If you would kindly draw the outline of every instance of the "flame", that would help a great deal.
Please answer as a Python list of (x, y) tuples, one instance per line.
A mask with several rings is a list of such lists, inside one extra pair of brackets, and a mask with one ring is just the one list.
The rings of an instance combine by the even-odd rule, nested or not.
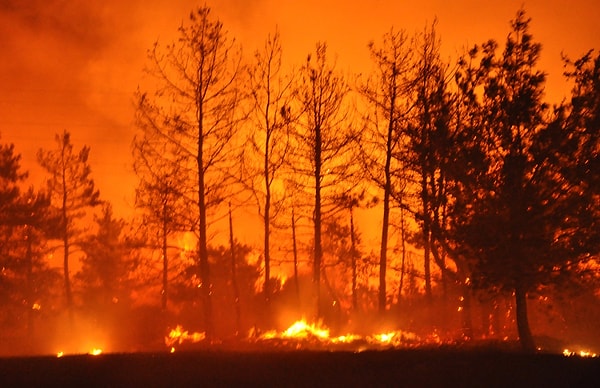
[(63, 351), (59, 351), (56, 356), (58, 357), (56, 358), (60, 358), (64, 356), (64, 352)]
[(309, 324), (304, 320), (300, 320), (291, 325), (289, 328), (282, 333), (282, 337), (289, 338), (291, 337), (296, 338), (306, 338), (310, 336), (314, 336), (320, 338), (325, 339), (329, 338), (329, 330), (318, 325), (313, 324)]
[(171, 352), (172, 354), (175, 350), (173, 346), (176, 343), (180, 345), (185, 342), (197, 343), (207, 338), (204, 332), (201, 333), (197, 332), (189, 333), (186, 329), (185, 331), (181, 325), (177, 325), (175, 329), (172, 329), (167, 337), (165, 337), (165, 344), (169, 347), (171, 347)]
[(102, 349), (98, 348), (93, 348), (88, 354), (92, 355), (93, 356), (97, 356), (103, 353)]
[(568, 349), (564, 349), (562, 353), (565, 356), (569, 357), (573, 356), (586, 357), (590, 357), (595, 358), (599, 356), (595, 353), (588, 350), (583, 350), (575, 351)]
[[(321, 323), (309, 323), (303, 319), (295, 322), (288, 328), (282, 332), (278, 332), (274, 330), (268, 331), (257, 337), (257, 342), (277, 339), (291, 341), (297, 341), (296, 347), (300, 347), (303, 341), (318, 345), (337, 345), (342, 344), (357, 345), (359, 349), (364, 349), (365, 346), (374, 348), (383, 346), (390, 347), (406, 347), (418, 342), (439, 344), (441, 342), (438, 336), (434, 335), (425, 339), (418, 338), (416, 334), (400, 330), (365, 336), (352, 333), (348, 333), (340, 336), (330, 336), (330, 330)], [(256, 338), (256, 333), (251, 330), (249, 338)]]

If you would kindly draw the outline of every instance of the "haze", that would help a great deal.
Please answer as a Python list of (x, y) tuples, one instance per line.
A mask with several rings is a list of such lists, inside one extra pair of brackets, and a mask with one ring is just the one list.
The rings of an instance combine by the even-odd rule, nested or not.
[[(147, 49), (156, 41), (167, 44), (175, 35), (177, 28), (198, 3), (194, 1), (58, 1), (31, 1), (5, 0), (0, 3), (0, 45), (3, 59), (0, 63), (0, 134), (2, 141), (14, 143), (23, 160), (24, 169), (30, 171), (32, 184), (39, 185), (43, 177), (34, 157), (38, 149), (52, 147), (55, 134), (66, 130), (71, 131), (74, 145), (91, 145), (91, 163), (94, 177), (103, 197), (113, 203), (117, 212), (125, 217), (132, 212), (133, 192), (136, 180), (131, 168), (131, 142), (134, 131), (133, 92), (143, 83)], [(327, 42), (331, 53), (337, 55), (339, 68), (352, 74), (369, 71), (368, 41), (378, 39), (391, 27), (417, 33), (437, 17), (443, 52), (450, 58), (456, 58), (464, 48), (491, 38), (503, 41), (508, 31), (509, 21), (522, 5), (533, 20), (531, 29), (535, 39), (544, 45), (539, 67), (549, 73), (546, 91), (549, 100), (558, 104), (570, 91), (562, 77), (561, 51), (574, 59), (600, 43), (600, 26), (597, 21), (598, 4), (595, 0), (484, 1), (470, 0), (409, 2), (405, 1), (379, 0), (369, 2), (334, 0), (280, 1), (270, 0), (222, 0), (208, 3), (230, 32), (243, 46), (245, 54), (250, 55), (278, 25), (281, 32), (284, 59), (289, 66), (299, 66), (318, 40)]]

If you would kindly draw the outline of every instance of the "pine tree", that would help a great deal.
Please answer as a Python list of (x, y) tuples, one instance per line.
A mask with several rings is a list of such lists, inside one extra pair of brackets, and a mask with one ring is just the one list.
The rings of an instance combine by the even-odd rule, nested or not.
[(85, 217), (87, 210), (100, 204), (99, 193), (91, 176), (91, 169), (88, 161), (90, 148), (86, 146), (82, 147), (77, 153), (74, 149), (69, 132), (64, 131), (62, 135), (56, 135), (57, 148), (53, 150), (38, 150), (38, 161), (49, 175), (47, 182), (47, 189), (50, 196), (52, 205), (60, 210), (60, 223), (57, 233), (62, 241), (63, 255), (63, 270), (64, 288), (67, 308), (72, 314), (73, 304), (73, 299), (69, 265), (70, 261), (70, 255), (72, 248), (80, 243), (83, 235), (83, 230), (77, 223)]

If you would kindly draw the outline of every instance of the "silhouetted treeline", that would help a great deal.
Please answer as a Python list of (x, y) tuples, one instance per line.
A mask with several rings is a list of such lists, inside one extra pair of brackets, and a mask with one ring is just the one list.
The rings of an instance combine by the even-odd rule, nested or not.
[[(395, 28), (367, 45), (373, 72), (357, 78), (340, 72), (322, 41), (300, 66), (285, 71), (280, 33), (276, 30), (252, 58), (243, 57), (241, 48), (206, 6), (193, 11), (175, 43), (156, 43), (149, 51), (149, 74), (156, 80), (156, 89), (136, 92), (136, 136), (132, 144), (134, 169), (138, 177), (134, 219), (120, 219), (94, 186), (87, 145), (75, 152), (69, 132), (57, 136), (57, 148), (39, 151), (38, 159), (49, 175), (47, 187), (24, 190), (27, 174), (21, 171), (19, 155), (11, 144), (0, 144), (0, 322), (6, 342), (2, 352), (50, 351), (70, 338), (73, 349), (90, 337), (101, 338), (115, 350), (160, 349), (167, 330), (177, 325), (206, 333), (210, 340), (232, 338), (283, 326), (300, 317), (323, 321), (334, 330), (367, 332), (393, 327), (460, 341), (475, 338), (518, 339), (527, 351), (548, 345), (545, 337), (592, 342), (598, 333), (600, 226), (600, 54), (590, 51), (574, 61), (563, 57), (566, 78), (573, 90), (569, 99), (552, 104), (544, 99), (546, 75), (537, 63), (543, 48), (529, 32), (530, 21), (523, 10), (518, 11), (502, 46), (492, 39), (468, 49), (453, 62), (443, 59), (435, 23), (413, 36)], [(255, 238), (241, 242), (239, 229), (251, 230)]]

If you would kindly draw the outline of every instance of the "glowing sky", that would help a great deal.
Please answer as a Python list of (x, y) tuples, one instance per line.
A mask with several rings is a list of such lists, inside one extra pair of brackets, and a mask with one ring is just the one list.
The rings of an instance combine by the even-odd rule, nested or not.
[[(65, 129), (71, 132), (74, 144), (78, 148), (85, 144), (91, 146), (91, 165), (102, 197), (111, 201), (122, 214), (127, 213), (135, 183), (131, 172), (130, 147), (133, 134), (133, 93), (142, 81), (146, 50), (157, 40), (166, 44), (173, 38), (180, 23), (199, 2), (190, 0), (169, 1), (165, 0), (0, 0), (0, 141), (14, 143), (23, 160), (24, 167), (32, 173), (31, 183), (39, 185), (40, 173), (35, 162), (35, 153), (41, 147), (53, 147), (55, 134)], [(600, 48), (599, 2), (595, 0), (437, 0), (433, 1), (385, 0), (215, 0), (206, 2), (224, 23), (225, 28), (243, 45), (245, 54), (251, 54), (277, 24), (280, 29), (286, 61), (291, 65), (301, 63), (317, 41), (327, 41), (330, 53), (336, 53), (339, 70), (356, 73), (369, 71), (369, 61), (366, 46), (369, 40), (377, 40), (393, 26), (411, 33), (420, 31), (437, 17), (444, 55), (453, 59), (467, 46), (493, 38), (503, 43), (509, 30), (509, 22), (522, 5), (532, 19), (531, 32), (543, 46), (540, 68), (548, 72), (547, 95), (550, 102), (558, 102), (569, 92), (562, 79), (561, 51), (574, 59), (592, 48)]]

